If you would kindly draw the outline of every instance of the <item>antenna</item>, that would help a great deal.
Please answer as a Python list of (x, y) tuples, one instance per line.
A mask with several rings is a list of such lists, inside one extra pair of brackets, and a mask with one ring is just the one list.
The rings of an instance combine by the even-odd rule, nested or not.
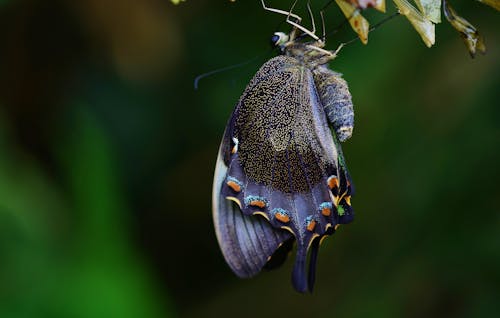
[(194, 83), (194, 89), (197, 90), (199, 86), (199, 81), (204, 78), (209, 76), (223, 72), (240, 67), (244, 66), (253, 62), (260, 58), (264, 55), (269, 53), (271, 51), (269, 51), (264, 54), (261, 54), (253, 58), (240, 63), (224, 67), (214, 70), (207, 72), (197, 76), (194, 80), (193, 85)]

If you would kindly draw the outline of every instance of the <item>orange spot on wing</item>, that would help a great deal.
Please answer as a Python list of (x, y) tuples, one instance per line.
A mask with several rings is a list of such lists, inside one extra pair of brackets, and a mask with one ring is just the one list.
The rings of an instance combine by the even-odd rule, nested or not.
[(330, 177), (329, 177), (327, 181), (328, 183), (328, 187), (331, 189), (333, 189), (339, 186), (339, 181), (337, 177), (332, 176)]
[(311, 220), (307, 226), (306, 228), (307, 230), (312, 232), (312, 230), (313, 232), (316, 225), (316, 221), (315, 220)]
[(227, 185), (233, 190), (236, 192), (240, 192), (241, 190), (241, 186), (237, 183), (231, 180), (229, 180), (228, 182), (227, 180)]
[(264, 201), (260, 200), (252, 200), (254, 201), (250, 201), (249, 205), (251, 206), (260, 207), (258, 208), (263, 208), (267, 205), (266, 204)]
[(322, 215), (326, 216), (330, 216), (331, 214), (331, 209), (327, 207), (323, 207), (321, 211)]
[(290, 219), (289, 216), (281, 213), (276, 213), (275, 215), (276, 219), (280, 221), (280, 222), (287, 223), (291, 220)]

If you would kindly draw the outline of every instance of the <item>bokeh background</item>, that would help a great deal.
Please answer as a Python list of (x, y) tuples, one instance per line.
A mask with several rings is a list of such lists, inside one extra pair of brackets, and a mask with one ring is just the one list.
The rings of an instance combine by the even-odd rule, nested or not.
[[(446, 22), (437, 26), (437, 44), (428, 50), (405, 18), (397, 17), (371, 33), (367, 47), (358, 42), (346, 46), (330, 67), (344, 74), (350, 86), (357, 112), (354, 137), (344, 144), (344, 153), (358, 192), (353, 200), (357, 219), (322, 244), (315, 293), (298, 295), (290, 285), (291, 260), (281, 268), (244, 281), (236, 278), (226, 265), (219, 250), (211, 222), (211, 184), (217, 149), (226, 121), (244, 87), (262, 63), (273, 55), (267, 42), (274, 31), (288, 31), (282, 16), (262, 11), (259, 1), (215, 1), (187, 0), (176, 7), (166, 0), (44, 0), (1, 0), (0, 11), (0, 317), (94, 318), (181, 317), (494, 317), (500, 316), (500, 215), (499, 211), (500, 63), (499, 13), (475, 1), (452, 2), (456, 10), (479, 28), (486, 39), (488, 54), (471, 59), (456, 31)], [(193, 90), (193, 80), (198, 74), (247, 61), (244, 66), (203, 79), (198, 90)], [(346, 25), (327, 40), (329, 49), (356, 36)], [(326, 11), (326, 24), (329, 31), (343, 22), (340, 10), (333, 5)], [(385, 16), (372, 11), (366, 15), (373, 24)], [(275, 1), (268, 4), (287, 10), (291, 1)], [(305, 1), (299, 1), (297, 12), (304, 15)], [(315, 12), (327, 1), (312, 1)], [(395, 12), (393, 4), (387, 3), (388, 12)]]

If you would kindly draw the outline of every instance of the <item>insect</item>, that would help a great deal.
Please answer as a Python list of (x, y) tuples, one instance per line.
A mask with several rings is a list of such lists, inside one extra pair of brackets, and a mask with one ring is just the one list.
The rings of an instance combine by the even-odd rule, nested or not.
[[(335, 232), (340, 224), (347, 224), (353, 220), (353, 211), (351, 206), (352, 184), (345, 162), (340, 143), (351, 136), (353, 128), (353, 105), (346, 81), (342, 79), (340, 74), (329, 69), (327, 63), (335, 58), (342, 45), (335, 52), (324, 49), (324, 41), (316, 36), (314, 26), (312, 32), (300, 25), (301, 18), (293, 13), (266, 7), (262, 0), (264, 9), (287, 15), (287, 22), (294, 27), (289, 34), (278, 32), (274, 34), (271, 41), (282, 53), (264, 64), (248, 84), (227, 123), (218, 154), (213, 185), (213, 219), (219, 244), (226, 261), (237, 276), (245, 278), (254, 276), (264, 268), (273, 268), (282, 264), (295, 243), (296, 254), (291, 283), (298, 292), (312, 291), (314, 285), (316, 261), (321, 240)], [(304, 35), (309, 36), (313, 41), (303, 41)]]

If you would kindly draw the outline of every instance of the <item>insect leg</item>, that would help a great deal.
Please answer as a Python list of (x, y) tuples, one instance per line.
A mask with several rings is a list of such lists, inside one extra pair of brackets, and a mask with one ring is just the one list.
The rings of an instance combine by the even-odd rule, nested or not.
[[(299, 24), (301, 22), (301, 18), (297, 15), (292, 13), (293, 8), (297, 2), (297, 0), (296, 0), (292, 6), (292, 7), (289, 12), (282, 10), (267, 7), (264, 2), (264, 0), (261, 0), (263, 8), (268, 11), (269, 11), (285, 15), (287, 15), (287, 17), (286, 22), (293, 26), (297, 29), (300, 30), (315, 40), (318, 41), (322, 42), (314, 32), (316, 30), (312, 31), (307, 29)], [(296, 18), (298, 22), (297, 22), (290, 20), (290, 17)]]
[[(301, 17), (295, 14), (291, 13), (292, 10), (288, 11), (272, 8), (266, 6), (264, 0), (261, 0), (262, 5), (264, 10), (271, 11), (269, 12), (274, 12), (280, 14), (286, 15), (287, 17), (287, 22), (290, 16), (294, 18), (297, 19), (297, 22), (300, 23), (302, 19), (301, 18)], [(292, 7), (293, 9), (293, 7), (297, 1), (295, 1)]]
[(326, 40), (326, 30), (325, 26), (324, 15), (323, 11), (320, 11), (320, 15), (322, 23), (322, 36), (321, 38), (324, 43)]
[(340, 43), (340, 44), (337, 49), (333, 52), (333, 56), (334, 56), (336, 57), (338, 53), (343, 47), (345, 44), (346, 43)]
[(314, 35), (316, 31), (316, 27), (313, 12), (312, 14), (312, 10), (310, 4), (310, 0), (308, 0), (307, 5), (308, 13), (309, 13), (312, 25), (312, 29), (311, 31)]

